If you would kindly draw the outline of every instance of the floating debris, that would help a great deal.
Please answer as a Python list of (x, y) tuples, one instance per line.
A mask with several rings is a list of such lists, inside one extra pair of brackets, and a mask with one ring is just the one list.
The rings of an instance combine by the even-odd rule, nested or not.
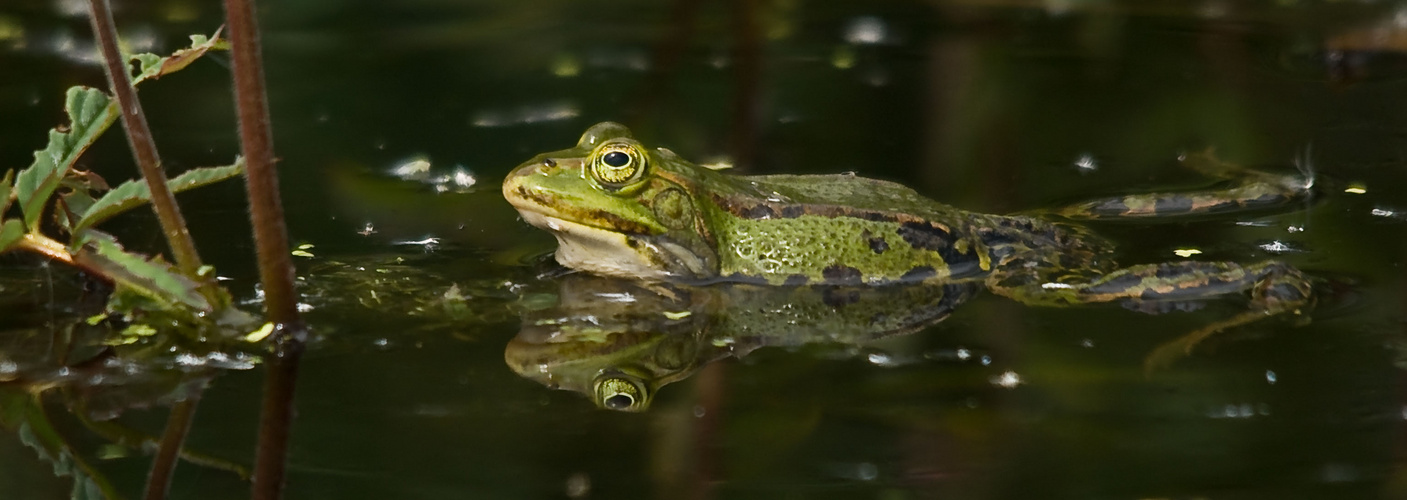
[(569, 103), (550, 103), (544, 104), (523, 106), (509, 110), (491, 110), (478, 112), (471, 120), (472, 125), (478, 127), (501, 127), (564, 120), (574, 118), (580, 115), (579, 107)]
[(1096, 159), (1090, 153), (1081, 153), (1072, 164), (1082, 173), (1089, 173), (1098, 169), (1098, 165)]
[(1258, 245), (1258, 247), (1264, 251), (1274, 254), (1295, 253), (1304, 252), (1305, 250), (1295, 247), (1287, 243), (1276, 240)]
[(1009, 389), (1015, 388), (1024, 382), (1018, 373), (1011, 371), (1006, 371), (999, 375), (990, 379), (990, 382), (998, 386)]
[(878, 44), (887, 41), (889, 37), (887, 24), (878, 17), (870, 16), (861, 16), (853, 19), (845, 26), (843, 34), (844, 40), (850, 43), (862, 45), (869, 44)]

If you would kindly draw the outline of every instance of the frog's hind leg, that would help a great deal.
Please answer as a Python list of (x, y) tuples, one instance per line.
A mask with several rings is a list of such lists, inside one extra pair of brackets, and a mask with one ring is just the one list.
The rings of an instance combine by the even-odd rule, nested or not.
[(1250, 298), (1248, 310), (1228, 319), (1213, 323), (1158, 348), (1148, 359), (1148, 365), (1164, 365), (1188, 353), (1201, 341), (1214, 333), (1261, 319), (1287, 313), (1298, 314), (1313, 302), (1311, 282), (1301, 271), (1281, 261), (1266, 261), (1250, 265), (1231, 262), (1209, 262), (1186, 261), (1130, 266), (1088, 279), (1073, 280), (1060, 278), (1038, 268), (999, 279), (989, 285), (994, 292), (1028, 304), (1055, 306), (1107, 302), (1123, 302), (1140, 303), (1160, 301), (1179, 302), (1248, 293)]
[(1182, 160), (1183, 165), (1210, 177), (1228, 179), (1229, 184), (1213, 189), (1179, 192), (1139, 194), (1095, 199), (1056, 209), (1049, 212), (1066, 218), (1083, 220), (1170, 217), (1238, 212), (1283, 206), (1310, 196), (1313, 183), (1312, 173), (1288, 174), (1276, 174), (1250, 169), (1218, 159), (1209, 151), (1188, 155)]

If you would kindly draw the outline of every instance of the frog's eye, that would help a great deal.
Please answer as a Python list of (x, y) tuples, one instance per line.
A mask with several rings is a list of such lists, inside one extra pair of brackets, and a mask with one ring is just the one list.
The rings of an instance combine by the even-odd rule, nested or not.
[(606, 376), (597, 380), (595, 384), (595, 391), (596, 403), (603, 408), (619, 411), (637, 412), (642, 411), (648, 407), (647, 391), (643, 385), (622, 376)]
[(645, 158), (638, 148), (631, 144), (622, 142), (609, 142), (604, 144), (598, 149), (590, 166), (591, 174), (600, 185), (611, 190), (619, 189), (636, 181), (641, 178), (645, 170), (646, 163)]

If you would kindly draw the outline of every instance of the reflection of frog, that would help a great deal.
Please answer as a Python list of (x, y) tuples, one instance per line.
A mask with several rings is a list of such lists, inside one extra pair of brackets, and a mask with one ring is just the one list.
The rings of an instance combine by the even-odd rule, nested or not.
[(660, 387), (685, 378), (709, 362), (729, 356), (741, 357), (761, 346), (793, 346), (816, 342), (856, 344), (888, 336), (914, 332), (942, 320), (977, 288), (976, 282), (931, 286), (869, 287), (865, 286), (779, 287), (732, 282), (713, 286), (661, 285), (575, 274), (562, 280), (556, 305), (524, 312), (522, 331), (506, 346), (505, 361), (518, 374), (549, 386), (587, 394), (598, 406), (615, 410), (643, 411)]
[[(1181, 261), (1120, 267), (1111, 258), (1113, 245), (1080, 226), (1035, 215), (1000, 216), (968, 212), (929, 200), (903, 185), (850, 175), (801, 176), (797, 175), (734, 176), (695, 165), (662, 148), (648, 150), (621, 125), (607, 122), (591, 127), (573, 148), (539, 155), (514, 170), (503, 183), (503, 193), (529, 223), (551, 231), (560, 242), (555, 256), (562, 265), (609, 276), (684, 283), (737, 282), (779, 285), (877, 285), (901, 283), (980, 283), (986, 289), (1028, 304), (1057, 306), (1112, 301), (1136, 304), (1159, 301), (1183, 301), (1249, 293), (1249, 311), (1190, 334), (1191, 342), (1223, 328), (1286, 312), (1296, 313), (1312, 301), (1310, 282), (1297, 269), (1276, 260), (1253, 263)], [(1211, 161), (1199, 168), (1237, 181), (1223, 190), (1133, 196), (1094, 201), (1053, 212), (1067, 218), (1122, 218), (1214, 213), (1280, 204), (1307, 193), (1310, 182), (1297, 176), (1276, 176)]]

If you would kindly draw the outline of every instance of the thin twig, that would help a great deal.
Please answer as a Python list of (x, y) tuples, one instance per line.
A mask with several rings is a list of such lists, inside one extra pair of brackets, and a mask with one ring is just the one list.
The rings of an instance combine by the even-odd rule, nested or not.
[(246, 161), (246, 183), (267, 315), (277, 328), (271, 339), (275, 352), (269, 363), (259, 424), (252, 492), (254, 500), (273, 500), (282, 498), (289, 433), (293, 417), (293, 398), (299, 360), (303, 350), (304, 326), (299, 318), (293, 284), (293, 270), (278, 189), (258, 30), (253, 0), (224, 0), (232, 54), (232, 66), (243, 155)]
[(107, 0), (89, 0), (91, 24), (103, 58), (104, 69), (121, 111), (122, 122), (138, 165), (151, 193), (151, 201), (178, 268), (188, 276), (194, 278), (202, 264), (190, 234), (173, 195), (169, 189), (159, 156), (130, 76), (129, 64), (118, 48), (116, 28)]

